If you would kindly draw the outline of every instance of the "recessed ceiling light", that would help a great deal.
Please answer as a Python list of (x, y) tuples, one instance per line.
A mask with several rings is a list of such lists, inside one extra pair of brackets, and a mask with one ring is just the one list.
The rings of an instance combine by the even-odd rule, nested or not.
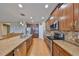
[(32, 19), (32, 17), (29, 18)]
[(19, 7), (22, 8), (23, 8), (23, 5), (22, 4), (18, 4)]
[(21, 22), (20, 23), (23, 27), (24, 24)]
[(22, 24), (22, 22), (19, 23)]
[(46, 3), (45, 8), (48, 8), (48, 4), (47, 5)]
[(42, 17), (42, 19), (45, 19), (45, 17)]
[(55, 18), (53, 17), (55, 16), (52, 16), (51, 15), (50, 20)]

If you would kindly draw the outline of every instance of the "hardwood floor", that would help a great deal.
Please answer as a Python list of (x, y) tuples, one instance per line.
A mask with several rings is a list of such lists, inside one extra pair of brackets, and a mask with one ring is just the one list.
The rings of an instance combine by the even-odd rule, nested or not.
[(38, 38), (34, 38), (33, 41), (33, 43), (29, 51), (28, 52), (28, 56), (50, 56), (49, 50), (46, 45), (44, 41), (44, 40)]

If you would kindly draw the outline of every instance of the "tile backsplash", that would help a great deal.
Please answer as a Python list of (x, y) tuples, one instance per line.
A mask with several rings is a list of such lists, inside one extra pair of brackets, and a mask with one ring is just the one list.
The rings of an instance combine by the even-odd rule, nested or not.
[[(78, 44), (79, 46), (79, 43), (75, 40), (78, 40), (79, 42), (79, 32), (75, 32), (72, 31), (68, 32), (62, 32), (60, 33), (64, 33), (65, 37), (65, 40), (70, 42), (73, 43)], [(50, 36), (50, 35), (54, 35), (55, 32), (61, 32), (59, 31), (52, 31), (49, 33), (50, 32), (46, 33), (46, 34)]]
[(64, 32), (65, 36), (65, 40), (71, 42), (71, 43), (75, 43), (75, 44), (79, 45), (79, 43), (75, 41), (78, 40), (79, 42), (79, 32), (74, 32), (70, 31), (72, 32)]

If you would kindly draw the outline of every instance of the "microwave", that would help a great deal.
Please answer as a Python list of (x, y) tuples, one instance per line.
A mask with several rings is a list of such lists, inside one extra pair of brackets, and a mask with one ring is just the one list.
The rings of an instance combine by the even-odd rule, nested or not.
[(54, 33), (54, 39), (64, 40), (64, 33)]
[(59, 22), (58, 21), (56, 22), (51, 25), (50, 24), (50, 29), (53, 30), (59, 30)]

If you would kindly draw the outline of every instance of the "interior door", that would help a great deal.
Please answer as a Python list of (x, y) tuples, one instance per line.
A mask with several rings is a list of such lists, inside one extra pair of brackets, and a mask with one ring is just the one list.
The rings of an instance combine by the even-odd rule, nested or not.
[(3, 26), (3, 35), (6, 35), (7, 33), (7, 26)]
[(10, 26), (5, 24), (3, 24), (3, 28), (2, 32), (3, 30), (3, 35), (5, 35), (9, 33), (10, 31)]
[(36, 38), (40, 37), (39, 36), (39, 25), (38, 24), (34, 24), (32, 28), (33, 33), (33, 37)]

